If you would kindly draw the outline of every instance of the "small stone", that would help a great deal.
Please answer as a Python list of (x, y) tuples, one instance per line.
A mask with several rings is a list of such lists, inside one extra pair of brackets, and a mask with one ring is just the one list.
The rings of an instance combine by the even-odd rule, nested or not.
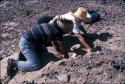
[(66, 74), (62, 74), (57, 76), (56, 76), (59, 81), (65, 82), (69, 81), (69, 76)]
[(5, 26), (9, 26), (14, 27), (18, 25), (18, 23), (16, 22), (8, 22), (4, 23)]
[(92, 63), (92, 61), (89, 61), (89, 63)]
[(71, 57), (71, 58), (75, 58), (77, 55), (78, 54), (74, 53), (73, 54)]
[(76, 44), (72, 46), (70, 50), (73, 51), (74, 51), (80, 48), (80, 44)]
[(101, 51), (96, 51), (96, 54), (99, 54), (100, 52)]
[(6, 33), (4, 33), (0, 35), (4, 38), (5, 38), (10, 36), (10, 34)]

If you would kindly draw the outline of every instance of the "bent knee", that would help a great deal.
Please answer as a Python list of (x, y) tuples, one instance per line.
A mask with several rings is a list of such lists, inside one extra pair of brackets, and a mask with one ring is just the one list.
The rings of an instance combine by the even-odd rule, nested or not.
[(33, 66), (32, 67), (33, 72), (34, 70), (38, 70), (42, 67), (40, 66), (42, 65), (38, 64)]
[(31, 69), (31, 70), (35, 71), (33, 70), (39, 70), (41, 67), (41, 63), (39, 62), (37, 63), (30, 63)]

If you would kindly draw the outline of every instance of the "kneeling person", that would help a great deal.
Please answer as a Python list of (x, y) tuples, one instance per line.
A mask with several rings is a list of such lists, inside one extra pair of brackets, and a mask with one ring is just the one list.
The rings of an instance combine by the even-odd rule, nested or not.
[(59, 40), (64, 41), (62, 40), (63, 38), (63, 34), (66, 34), (72, 31), (73, 27), (73, 25), (72, 21), (60, 18), (58, 20), (53, 23), (48, 23), (48, 24), (46, 23), (40, 24), (36, 26), (26, 30), (22, 35), (19, 43), (19, 47), (21, 52), (24, 56), (26, 59), (26, 61), (19, 60), (9, 59), (8, 60), (7, 72), (8, 76), (13, 76), (13, 75), (15, 68), (16, 68), (21, 71), (33, 71), (37, 70), (41, 68), (41, 63), (39, 58), (42, 54), (43, 55), (41, 51), (39, 50), (41, 50), (41, 46), (44, 46), (50, 42), (55, 40)]

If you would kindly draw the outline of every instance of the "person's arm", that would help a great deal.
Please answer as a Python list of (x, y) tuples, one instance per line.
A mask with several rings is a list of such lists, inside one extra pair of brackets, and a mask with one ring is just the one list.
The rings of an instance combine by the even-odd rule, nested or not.
[(40, 17), (37, 21), (37, 25), (44, 23), (48, 23), (56, 16), (44, 16)]
[(79, 27), (82, 32), (87, 35), (89, 34), (87, 32), (82, 25), (79, 26)]
[(53, 24), (55, 22), (59, 19), (60, 19), (60, 16), (58, 15), (56, 16), (51, 20), (50, 21), (49, 23)]
[(52, 44), (53, 46), (59, 54), (63, 54), (64, 56), (64, 58), (69, 58), (67, 50), (66, 50), (64, 41), (52, 41)]
[(75, 35), (79, 40), (83, 47), (86, 47), (82, 49), (84, 50), (88, 53), (91, 52), (91, 48), (90, 47), (86, 42), (84, 38), (80, 33), (76, 33)]
[(52, 44), (55, 49), (59, 54), (63, 54), (63, 53), (60, 49), (60, 45), (58, 41), (52, 41)]

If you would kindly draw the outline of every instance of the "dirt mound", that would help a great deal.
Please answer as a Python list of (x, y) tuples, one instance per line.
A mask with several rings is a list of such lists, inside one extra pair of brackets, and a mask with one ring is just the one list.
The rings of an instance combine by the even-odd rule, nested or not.
[[(125, 11), (125, 4), (124, 0), (0, 0), (0, 53), (1, 65), (5, 68), (1, 68), (2, 73), (1, 74), (1, 79), (3, 84), (9, 83), (10, 84), (31, 84), (50, 83), (62, 84), (66, 83), (67, 84), (71, 83), (75, 84), (92, 83), (125, 83), (125, 71), (124, 67), (125, 55)], [(94, 50), (91, 55), (85, 54), (84, 56), (79, 49), (72, 53), (70, 53), (70, 58), (68, 59), (62, 59), (57, 61), (49, 60), (47, 62), (44, 67), (40, 70), (39, 71), (31, 72), (26, 73), (18, 72), (16, 76), (10, 80), (11, 79), (7, 78), (6, 71), (6, 61), (9, 56), (12, 57), (12, 55), (11, 54), (19, 51), (18, 42), (20, 38), (21, 33), (29, 27), (35, 25), (37, 21), (40, 16), (49, 15), (57, 15), (67, 13), (71, 9), (80, 6), (85, 7), (89, 10), (96, 10), (101, 16), (102, 20), (91, 25), (87, 24), (85, 24), (85, 29), (93, 37), (90, 44), (94, 45)], [(55, 52), (54, 54), (58, 59), (58, 55), (50, 46), (49, 51), (51, 52)], [(68, 45), (68, 43), (72, 40), (66, 40)], [(76, 56), (72, 58), (71, 59), (72, 55)], [(68, 37), (65, 38), (68, 39)], [(87, 39), (86, 40), (89, 42)]]
[[(11, 80), (7, 77), (6, 72), (6, 63), (7, 58), (2, 60), (2, 78), (3, 78), (2, 82), (6, 84), (6, 83), (11, 84), (28, 84), (26, 83), (33, 84), (31, 83), (35, 84), (48, 83), (54, 84), (53, 83), (59, 84), (68, 83), (74, 84), (85, 83), (125, 83), (125, 69), (124, 65), (122, 66), (119, 65), (120, 62), (125, 60), (124, 54), (118, 53), (117, 51), (117, 55), (115, 52), (111, 52), (113, 53), (109, 55), (110, 54), (105, 55), (102, 53), (98, 54), (96, 53), (90, 54), (92, 55), (87, 55), (87, 54), (82, 57), (83, 56), (74, 57), (76, 58), (63, 59), (56, 61), (54, 61), (54, 60), (48, 63), (46, 63), (45, 67), (37, 71), (24, 73), (25, 72), (18, 72), (16, 76), (12, 79)], [(17, 54), (12, 56), (11, 57), (15, 56), (16, 58)], [(115, 66), (114, 65), (114, 64), (118, 66), (117, 67)], [(115, 57), (114, 55), (115, 53)]]

